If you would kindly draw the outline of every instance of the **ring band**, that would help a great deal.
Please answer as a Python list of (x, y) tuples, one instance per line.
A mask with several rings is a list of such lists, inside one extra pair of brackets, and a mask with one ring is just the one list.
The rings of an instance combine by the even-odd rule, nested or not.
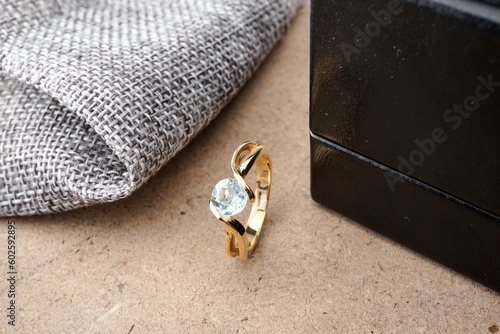
[[(232, 257), (239, 255), (244, 261), (254, 251), (266, 216), (269, 198), (271, 182), (271, 157), (269, 148), (265, 145), (249, 141), (242, 144), (235, 150), (231, 162), (231, 167), (234, 177), (220, 181), (214, 188), (210, 202), (210, 208), (214, 214), (227, 228), (225, 243), (225, 252)], [(246, 227), (241, 224), (235, 215), (242, 211), (247, 201), (253, 203)], [(256, 166), (257, 174), (255, 191), (249, 186), (245, 179), (254, 164)]]

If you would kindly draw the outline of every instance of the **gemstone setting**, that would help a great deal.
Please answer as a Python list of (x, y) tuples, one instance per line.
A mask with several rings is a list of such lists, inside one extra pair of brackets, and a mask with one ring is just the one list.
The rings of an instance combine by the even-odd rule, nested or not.
[(232, 178), (228, 178), (222, 180), (217, 183), (212, 192), (212, 202), (214, 206), (221, 215), (226, 216), (233, 216), (239, 213), (244, 209), (246, 205), (248, 200), (248, 196), (244, 188), (240, 185), (236, 179)]

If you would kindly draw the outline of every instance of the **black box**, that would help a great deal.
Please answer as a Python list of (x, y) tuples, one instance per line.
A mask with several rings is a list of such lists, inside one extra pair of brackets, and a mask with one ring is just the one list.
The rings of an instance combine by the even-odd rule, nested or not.
[(435, 0), (421, 1), (372, 0), (342, 1), (312, 0), (311, 29), (311, 89), (310, 93), (311, 189), (314, 200), (500, 292), (500, 1)]

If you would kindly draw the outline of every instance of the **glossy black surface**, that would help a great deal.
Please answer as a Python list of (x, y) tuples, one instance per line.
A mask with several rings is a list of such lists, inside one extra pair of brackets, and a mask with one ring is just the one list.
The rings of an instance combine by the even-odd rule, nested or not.
[(498, 258), (500, 251), (500, 218), (483, 215), (472, 207), (450, 198), (438, 190), (418, 185), (408, 180), (400, 184), (398, 192), (391, 192), (383, 180), (379, 175), (389, 171), (399, 178), (398, 173), (390, 170), (356, 153), (313, 136), (311, 138), (311, 188), (313, 199), (362, 224), (470, 277), (495, 290), (500, 291), (500, 262)]
[[(500, 292), (500, 114), (500, 7), (497, 1), (408, 0), (390, 9), (387, 4), (398, 2), (374, 0), (342, 1), (312, 0), (311, 37), (311, 191), (315, 200), (391, 238)], [(484, 98), (475, 105), (467, 105), (469, 96), (476, 96), (476, 88)], [(382, 10), (391, 13), (391, 20), (382, 20), (378, 14)], [(368, 35), (366, 27), (373, 29)]]
[[(468, 1), (482, 4), (482, 12), (474, 16), (475, 7), (468, 8), (466, 13), (428, 1), (402, 1), (390, 20), (381, 25), (372, 12), (388, 11), (388, 1), (375, 0), (339, 1), (312, 0), (311, 56), (311, 112), (310, 127), (313, 132), (385, 165), (401, 170), (415, 178), (493, 214), (500, 215), (500, 28), (500, 9), (492, 4), (488, 11), (488, 2)], [(497, 86), (479, 89), (480, 93), (489, 94), (467, 118), (455, 112), (446, 112), (456, 104), (463, 104), (468, 95), (475, 95), (475, 90), (481, 83), (480, 76), (486, 79), (490, 76)], [(436, 128), (445, 140), (433, 146), (428, 142)], [(356, 42), (354, 38), (359, 27), (370, 40), (362, 38)], [(373, 175), (377, 184), (387, 182), (381, 172)], [(414, 141), (428, 143), (427, 155)], [(401, 159), (409, 161), (411, 155), (416, 163), (411, 169)], [(357, 51), (347, 48), (353, 55), (346, 57), (346, 44), (356, 47)], [(372, 28), (372, 38), (366, 34), (367, 24)], [(393, 188), (398, 194), (401, 183), (395, 183)], [(424, 154), (413, 153), (416, 149)], [(373, 22), (378, 23), (379, 32)], [(489, 15), (491, 20), (484, 19)]]

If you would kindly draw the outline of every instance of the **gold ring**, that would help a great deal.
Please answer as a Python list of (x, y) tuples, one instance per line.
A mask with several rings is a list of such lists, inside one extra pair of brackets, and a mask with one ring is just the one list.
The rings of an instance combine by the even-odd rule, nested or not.
[[(269, 198), (271, 182), (271, 157), (269, 147), (255, 142), (248, 141), (242, 144), (235, 150), (231, 162), (231, 167), (234, 177), (222, 180), (214, 187), (210, 201), (210, 208), (217, 219), (227, 227), (225, 242), (225, 250), (227, 254), (233, 257), (240, 255), (241, 259), (247, 259), (256, 247), (261, 230), (266, 216)], [(246, 228), (235, 216), (243, 210), (248, 201), (253, 203)], [(255, 163), (257, 174), (255, 192), (246, 182), (245, 178)]]

